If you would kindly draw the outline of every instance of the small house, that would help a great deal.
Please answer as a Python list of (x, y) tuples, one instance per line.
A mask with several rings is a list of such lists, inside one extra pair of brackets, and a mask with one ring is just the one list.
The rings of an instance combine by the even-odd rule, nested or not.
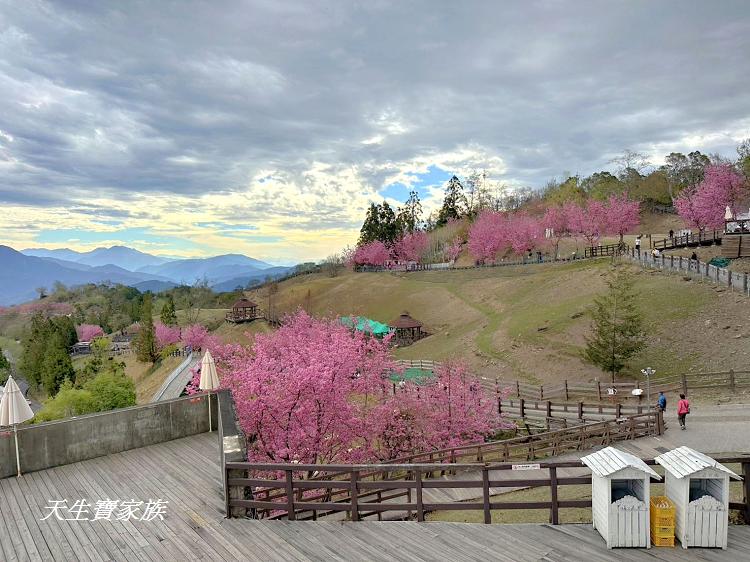
[(686, 446), (682, 446), (655, 457), (655, 461), (665, 468), (665, 494), (675, 504), (676, 512), (675, 532), (683, 547), (716, 547), (725, 549), (727, 545), (729, 498), (729, 478), (741, 480), (740, 476), (706, 455)]
[(593, 526), (605, 540), (608, 548), (629, 547), (650, 548), (650, 521), (649, 514), (650, 492), (650, 478), (662, 478), (642, 460), (633, 455), (611, 447), (606, 448), (581, 458), (582, 462), (592, 470), (592, 512)]
[(389, 325), (395, 332), (395, 340), (398, 345), (408, 345), (428, 335), (423, 330), (423, 324), (410, 316), (408, 312), (403, 312), (398, 318), (392, 321)]
[(238, 323), (255, 320), (259, 317), (257, 304), (245, 298), (241, 298), (234, 303), (231, 310), (226, 315), (226, 320), (234, 323)]

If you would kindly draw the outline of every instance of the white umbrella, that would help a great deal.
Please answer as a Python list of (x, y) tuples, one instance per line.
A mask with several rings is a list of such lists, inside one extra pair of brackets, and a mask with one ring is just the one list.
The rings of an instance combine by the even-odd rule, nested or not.
[(13, 426), (14, 431), (18, 476), (21, 476), (20, 459), (18, 444), (17, 429), (17, 424), (21, 423), (32, 418), (34, 414), (13, 378), (9, 376), (4, 388), (2, 399), (0, 399), (0, 426)]
[(727, 221), (734, 219), (733, 214), (729, 206), (727, 204), (725, 211), (725, 220), (729, 220)]
[(210, 391), (217, 389), (219, 386), (219, 381), (217, 372), (215, 362), (209, 351), (206, 351), (201, 362), (201, 375), (199, 385), (199, 389), (209, 391), (208, 399), (209, 417), (209, 431), (212, 431), (211, 418), (211, 404)]

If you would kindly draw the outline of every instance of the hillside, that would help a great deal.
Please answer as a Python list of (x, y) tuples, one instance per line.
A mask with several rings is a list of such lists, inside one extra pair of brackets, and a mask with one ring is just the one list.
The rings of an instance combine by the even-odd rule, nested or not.
[[(431, 336), (409, 347), (397, 350), (396, 355), (401, 358), (444, 360), (453, 357), (463, 357), (479, 372), (485, 375), (543, 383), (565, 379), (590, 380), (607, 378), (598, 369), (582, 361), (580, 354), (590, 323), (587, 313), (592, 298), (602, 291), (609, 260), (573, 264), (495, 268), (446, 272), (392, 273), (348, 273), (332, 278), (317, 274), (281, 282), (274, 298), (278, 311), (291, 311), (301, 306), (318, 315), (364, 315), (386, 323), (405, 310), (424, 323)], [(633, 376), (644, 366), (651, 366), (661, 375), (691, 371), (746, 367), (750, 355), (750, 328), (746, 320), (750, 311), (748, 300), (725, 290), (674, 276), (633, 268), (640, 303), (649, 331), (648, 346), (632, 363), (626, 376)], [(257, 292), (254, 297), (261, 303), (268, 302), (266, 292)]]

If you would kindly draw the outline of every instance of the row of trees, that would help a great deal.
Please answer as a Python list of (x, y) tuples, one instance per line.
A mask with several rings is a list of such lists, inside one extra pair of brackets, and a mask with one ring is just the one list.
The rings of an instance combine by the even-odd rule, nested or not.
[(541, 250), (554, 241), (554, 251), (557, 256), (560, 241), (566, 237), (583, 237), (589, 245), (595, 245), (602, 235), (617, 235), (622, 241), (623, 235), (639, 225), (639, 202), (630, 200), (625, 196), (612, 196), (605, 202), (590, 200), (580, 204), (569, 203), (549, 207), (543, 216), (532, 216), (524, 212), (507, 213), (503, 212), (485, 211), (480, 214), (469, 229), (468, 248), (474, 259), (482, 262), (495, 259), (500, 255), (506, 252), (522, 255), (535, 250)]
[(255, 461), (315, 463), (366, 462), (389, 459), (413, 452), (452, 446), (472, 441), (480, 441), (497, 429), (508, 426), (498, 414), (495, 401), (483, 391), (479, 382), (458, 365), (448, 365), (439, 370), (435, 384), (421, 387), (408, 383), (394, 394), (387, 373), (399, 370), (390, 354), (387, 339), (382, 341), (348, 329), (335, 321), (315, 319), (299, 311), (276, 332), (256, 336), (252, 350), (238, 348), (219, 362), (223, 384), (233, 391), (240, 423), (248, 436), (248, 458)]

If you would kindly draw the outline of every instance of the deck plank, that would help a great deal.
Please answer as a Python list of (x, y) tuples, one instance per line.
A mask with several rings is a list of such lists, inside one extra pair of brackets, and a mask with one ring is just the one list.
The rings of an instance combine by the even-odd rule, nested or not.
[[(494, 560), (501, 562), (573, 562), (705, 561), (714, 562), (749, 559), (750, 527), (730, 527), (728, 551), (699, 549), (625, 549), (607, 550), (604, 541), (590, 525), (490, 525), (430, 522), (426, 523), (388, 521), (342, 522), (335, 521), (301, 522), (225, 519), (218, 454), (218, 437), (214, 432), (37, 472), (23, 477), (0, 480), (0, 556), (4, 560), (136, 560), (156, 562), (164, 560), (278, 560), (299, 562), (364, 560), (381, 561), (401, 560), (411, 562), (449, 559), (453, 561)], [(165, 521), (39, 521), (49, 499), (85, 499), (91, 503), (104, 498), (144, 500), (162, 498), (169, 502)]]

